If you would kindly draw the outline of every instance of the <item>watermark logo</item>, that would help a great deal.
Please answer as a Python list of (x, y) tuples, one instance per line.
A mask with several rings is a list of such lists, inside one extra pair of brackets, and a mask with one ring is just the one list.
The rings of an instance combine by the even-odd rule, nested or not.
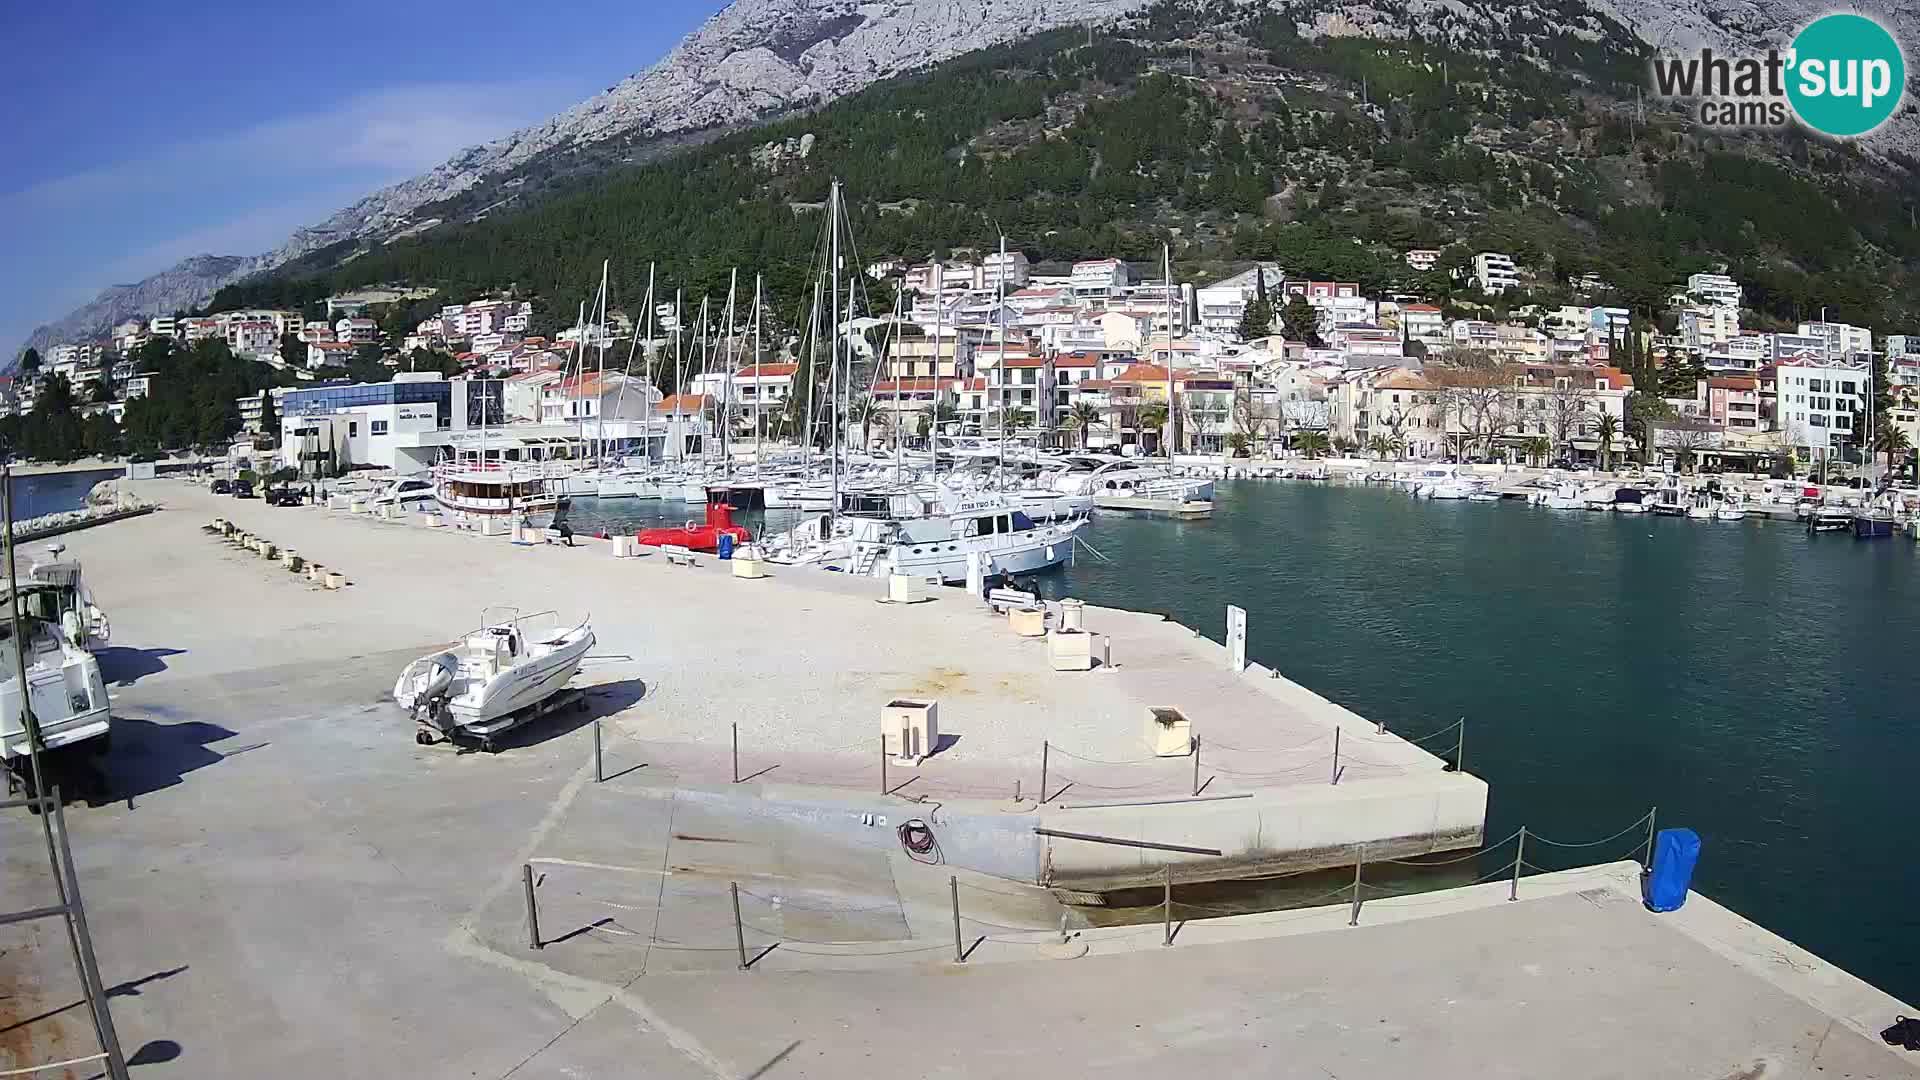
[(1822, 16), (1801, 30), (1787, 51), (1769, 50), (1762, 56), (1726, 57), (1704, 48), (1697, 54), (1664, 55), (1653, 60), (1654, 90), (1662, 97), (1693, 102), (1694, 115), (1704, 125), (1722, 128), (1781, 128), (1793, 120), (1820, 134), (1849, 139), (1871, 133), (1892, 116), (1903, 100), (1906, 82), (1904, 56), (1898, 43), (1880, 23), (1862, 15), (1845, 13)]

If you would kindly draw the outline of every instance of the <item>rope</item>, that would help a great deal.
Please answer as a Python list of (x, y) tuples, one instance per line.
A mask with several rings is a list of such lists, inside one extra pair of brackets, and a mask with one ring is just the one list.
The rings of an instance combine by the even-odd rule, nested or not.
[(83, 1064), (104, 1059), (109, 1055), (103, 1052), (69, 1060), (15, 1069), (0, 1070), (0, 1076), (18, 1076), (75, 1065)]
[(1155, 764), (1158, 759), (1151, 761), (1113, 761), (1082, 756), (1065, 750), (1057, 745), (1050, 744), (1051, 752), (1060, 754), (1069, 758), (1089, 763), (1121, 767), (1148, 765)]
[(1417, 738), (1408, 738), (1402, 737), (1403, 741), (1415, 744), (1422, 744), (1439, 736), (1447, 733), (1463, 725), (1464, 717), (1438, 730)]
[(902, 823), (896, 831), (904, 851), (915, 861), (929, 865), (937, 865), (945, 860), (936, 836), (924, 820), (915, 818)]
[[(1502, 866), (1462, 886), (1452, 886), (1445, 890), (1439, 891), (1451, 892), (1455, 889), (1469, 887), (1490, 881), (1497, 877), (1511, 875), (1515, 862), (1510, 861)], [(1450, 896), (1441, 896), (1430, 899), (1413, 901), (1396, 906), (1425, 906), (1437, 902), (1455, 900)], [(1427, 893), (1393, 893), (1381, 899), (1398, 899), (1410, 896), (1423, 896)], [(1367, 886), (1363, 881), (1363, 888), (1380, 888), (1375, 886)]]
[(1060, 778), (1076, 787), (1094, 790), (1124, 793), (1163, 790), (1179, 778), (1170, 778), (1160, 782), (1137, 785), (1118, 786), (1093, 784), (1063, 774)]
[(898, 903), (869, 906), (836, 907), (811, 905), (788, 899), (777, 899), (743, 889), (738, 890), (742, 896), (749, 896), (775, 907), (788, 908), (827, 913), (849, 913), (898, 910)]
[(1328, 740), (1331, 736), (1321, 735), (1299, 744), (1283, 747), (1246, 748), (1214, 740), (1208, 740), (1203, 743), (1203, 747), (1209, 749), (1222, 749), (1243, 753), (1289, 753), (1310, 747)]
[[(1528, 834), (1530, 840), (1536, 839), (1550, 846), (1562, 848), (1583, 848), (1599, 846), (1611, 842), (1645, 824), (1652, 812), (1649, 812), (1619, 831), (1601, 840), (1579, 843), (1566, 843), (1554, 841), (1532, 833)], [(1635, 849), (1641, 846), (1637, 844)]]
[(1418, 861), (1418, 856), (1414, 859), (1396, 859), (1374, 860), (1367, 864), (1381, 863), (1417, 867), (1441, 867), (1480, 858), (1503, 846), (1516, 838), (1519, 834), (1517, 830), (1503, 839), (1461, 856), (1441, 861)]

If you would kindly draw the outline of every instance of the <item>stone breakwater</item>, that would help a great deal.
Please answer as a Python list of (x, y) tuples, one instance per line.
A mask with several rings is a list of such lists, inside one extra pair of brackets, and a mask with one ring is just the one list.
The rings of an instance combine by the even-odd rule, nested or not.
[(128, 490), (116, 480), (107, 480), (95, 485), (88, 494), (85, 506), (76, 510), (57, 512), (19, 520), (13, 523), (12, 532), (16, 540), (27, 540), (54, 535), (159, 510), (159, 505)]

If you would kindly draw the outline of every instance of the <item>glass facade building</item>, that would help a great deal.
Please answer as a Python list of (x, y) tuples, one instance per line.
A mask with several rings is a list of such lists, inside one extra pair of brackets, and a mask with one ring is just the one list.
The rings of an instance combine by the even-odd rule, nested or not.
[(451, 385), (445, 381), (420, 381), (326, 386), (288, 391), (280, 403), (282, 414), (288, 417), (325, 414), (370, 406), (410, 404), (432, 404), (436, 406), (436, 426), (444, 429), (451, 425), (452, 400)]

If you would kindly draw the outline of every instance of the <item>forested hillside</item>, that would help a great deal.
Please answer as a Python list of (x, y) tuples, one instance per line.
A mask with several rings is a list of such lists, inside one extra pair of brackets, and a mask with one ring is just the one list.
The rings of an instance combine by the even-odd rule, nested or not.
[[(1481, 248), (1507, 251), (1538, 275), (1532, 293), (1501, 297), (1500, 306), (1566, 297), (1575, 277), (1595, 272), (1638, 311), (1653, 312), (1686, 274), (1725, 261), (1762, 317), (1788, 322), (1826, 309), (1835, 320), (1898, 328), (1913, 316), (1916, 163), (1868, 160), (1851, 147), (1795, 136), (1726, 138), (1694, 127), (1685, 117), (1633, 104), (1647, 56), (1632, 34), (1572, 0), (1455, 5), (1463, 14), (1393, 31), (1407, 36), (1302, 36), (1316, 13), (1304, 6), (1284, 16), (1223, 1), (1161, 5), (1134, 24), (1106, 32), (1060, 31), (971, 55), (653, 163), (607, 172), (539, 202), (363, 251), (332, 250), (222, 292), (213, 306), (304, 303), (331, 290), (388, 280), (438, 284), (455, 297), (511, 287), (561, 323), (598, 281), (601, 259), (612, 259), (616, 305), (637, 303), (649, 262), (658, 262), (662, 291), (720, 292), (732, 267), (766, 273), (776, 312), (798, 308), (821, 229), (818, 214), (831, 178), (844, 180), (861, 260), (1007, 242), (1041, 261), (1115, 255), (1148, 262), (1170, 240), (1180, 276), (1205, 281), (1251, 259), (1278, 260), (1287, 272), (1448, 297), (1455, 287), (1443, 272)], [(1446, 249), (1439, 272), (1417, 276), (1399, 257), (1411, 246)], [(809, 156), (755, 154), (760, 146), (813, 134)]]

